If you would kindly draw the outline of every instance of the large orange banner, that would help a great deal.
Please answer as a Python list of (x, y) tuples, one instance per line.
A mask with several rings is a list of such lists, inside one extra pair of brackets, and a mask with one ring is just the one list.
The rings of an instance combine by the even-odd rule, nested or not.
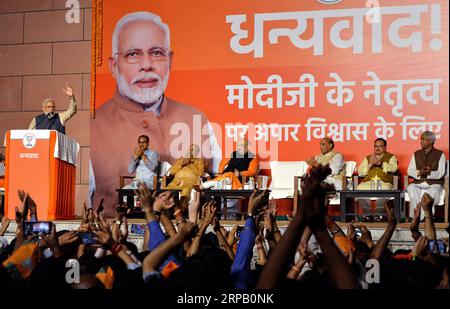
[[(418, 138), (425, 129), (437, 134), (436, 147), (444, 151), (448, 157), (449, 108), (448, 85), (448, 29), (449, 4), (447, 0), (334, 1), (316, 0), (307, 1), (239, 0), (222, 1), (202, 0), (171, 0), (159, 1), (137, 0), (96, 0), (94, 9), (93, 78), (95, 92), (92, 99), (94, 112), (113, 96), (116, 86), (108, 64), (112, 51), (112, 33), (116, 24), (124, 15), (139, 11), (147, 11), (159, 16), (170, 29), (170, 50), (174, 51), (165, 96), (194, 107), (204, 113), (213, 127), (224, 156), (233, 150), (231, 141), (246, 134), (253, 137), (252, 147), (263, 161), (279, 160), (283, 161), (304, 160), (319, 152), (319, 140), (326, 135), (332, 137), (339, 152), (343, 153), (345, 159), (359, 162), (372, 151), (374, 138), (383, 137), (388, 141), (388, 150), (398, 156), (400, 169), (405, 170), (414, 151), (421, 147)], [(133, 145), (137, 137), (131, 136)]]

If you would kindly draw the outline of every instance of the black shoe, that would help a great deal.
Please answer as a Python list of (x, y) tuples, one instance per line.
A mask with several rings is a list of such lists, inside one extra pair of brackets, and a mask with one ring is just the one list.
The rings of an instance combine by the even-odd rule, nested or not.
[(363, 216), (362, 218), (362, 222), (373, 222), (373, 216)]
[(379, 215), (375, 215), (377, 216), (374, 216), (374, 221), (377, 222), (383, 222), (384, 220), (383, 221), (383, 216)]

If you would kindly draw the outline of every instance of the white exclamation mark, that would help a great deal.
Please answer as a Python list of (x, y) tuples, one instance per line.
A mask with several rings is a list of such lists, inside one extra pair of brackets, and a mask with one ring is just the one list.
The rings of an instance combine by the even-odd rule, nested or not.
[[(431, 7), (431, 12), (430, 16), (431, 22), (431, 34), (433, 34), (437, 35), (441, 34), (441, 11), (440, 4), (432, 4)], [(442, 48), (442, 43), (441, 39), (435, 38), (429, 41), (429, 48), (434, 51), (438, 51)]]

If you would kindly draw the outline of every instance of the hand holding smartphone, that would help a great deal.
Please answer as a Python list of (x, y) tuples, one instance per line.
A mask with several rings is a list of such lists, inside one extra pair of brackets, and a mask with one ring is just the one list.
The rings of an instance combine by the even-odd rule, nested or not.
[(131, 233), (140, 235), (144, 235), (145, 234), (146, 226), (141, 224), (132, 224), (131, 227)]
[(38, 221), (34, 222), (23, 222), (23, 224), (24, 232), (25, 236), (36, 235), (44, 235), (48, 236), (51, 232), (52, 226), (52, 222), (48, 221)]
[(355, 229), (356, 237), (359, 238), (362, 236), (362, 232), (360, 228), (355, 227)]
[(435, 252), (438, 251), (440, 255), (441, 254), (445, 254), (446, 252), (446, 245), (444, 241), (440, 239), (441, 240), (430, 240), (428, 241), (429, 249), (431, 252)]
[(244, 226), (238, 226), (237, 233), (236, 231), (236, 236), (239, 238), (241, 238), (241, 235), (244, 229)]
[(95, 236), (95, 234), (91, 232), (84, 232), (79, 234), (79, 237), (82, 243), (86, 245), (93, 245), (97, 243)]

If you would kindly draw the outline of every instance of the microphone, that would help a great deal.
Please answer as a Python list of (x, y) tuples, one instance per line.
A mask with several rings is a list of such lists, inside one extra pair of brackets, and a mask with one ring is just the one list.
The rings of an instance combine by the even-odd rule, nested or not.
[[(46, 116), (46, 118), (50, 120), (51, 119), (55, 116), (56, 113), (48, 113)], [(45, 118), (43, 118), (33, 126), (34, 127), (30, 129), (33, 130), (37, 128), (37, 126), (45, 120)]]

